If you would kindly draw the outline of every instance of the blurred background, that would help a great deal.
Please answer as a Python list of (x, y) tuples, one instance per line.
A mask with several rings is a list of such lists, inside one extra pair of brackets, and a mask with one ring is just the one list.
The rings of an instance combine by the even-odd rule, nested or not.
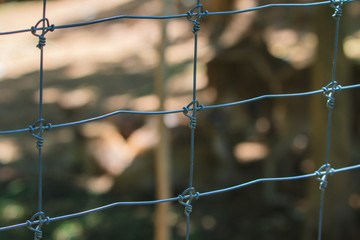
[[(120, 109), (145, 111), (181, 109), (192, 101), (193, 43), (192, 23), (184, 18), (165, 21), (124, 19), (82, 27), (55, 30), (47, 33), (44, 51), (44, 118), (48, 123), (57, 124), (86, 119)], [(136, 201), (160, 199), (180, 195), (189, 185), (190, 140), (189, 119), (180, 113), (160, 117), (139, 115), (119, 114), (100, 121), (46, 131), (43, 151), (44, 171), (43, 210), (47, 216), (53, 217), (81, 211), (119, 201)], [(200, 104), (208, 105), (232, 102), (267, 94), (303, 92), (320, 89), (331, 82), (335, 33), (335, 21), (331, 16), (335, 10), (326, 5), (315, 7), (287, 8), (272, 8), (242, 14), (210, 16), (202, 20), (198, 46), (198, 75), (197, 94)], [(289, 176), (312, 173), (325, 163), (328, 113), (325, 96), (319, 95), (307, 97), (268, 99), (237, 106), (198, 112), (195, 145), (194, 185), (197, 191), (202, 192), (228, 187), (259, 178)], [(316, 239), (320, 199), (319, 182), (315, 178), (298, 181), (256, 184), (239, 190), (194, 200), (190, 235), (192, 240), (208, 239), (267, 240), (297, 239), (306, 240)], [(44, 239), (64, 240), (107, 239), (185, 239), (186, 221), (183, 206), (173, 203), (156, 206), (123, 206), (64, 221), (54, 222), (43, 227)], [(38, 38), (29, 33), (0, 36), (0, 131), (25, 128), (37, 120), (39, 108), (39, 59)], [(35, 140), (28, 132), (0, 136), (0, 226), (24, 222), (37, 212), (38, 157)], [(186, 13), (196, 4), (196, 0), (54, 0), (47, 3), (47, 19), (55, 26), (82, 22), (119, 15), (157, 15)], [(323, 240), (359, 239), (360, 213), (360, 173), (356, 170), (331, 176), (326, 193)], [(330, 163), (335, 169), (359, 163), (360, 112), (356, 103), (360, 101), (358, 89), (341, 91), (336, 96), (332, 132)], [(336, 80), (342, 85), (358, 83), (360, 74), (360, 2), (345, 4), (340, 30), (340, 46)], [(0, 32), (28, 29), (42, 19), (42, 1), (0, 1)], [(272, 3), (286, 3), (278, 0), (208, 0), (202, 3), (209, 12), (236, 10)], [(31, 239), (33, 233), (25, 228), (0, 233), (0, 239)]]

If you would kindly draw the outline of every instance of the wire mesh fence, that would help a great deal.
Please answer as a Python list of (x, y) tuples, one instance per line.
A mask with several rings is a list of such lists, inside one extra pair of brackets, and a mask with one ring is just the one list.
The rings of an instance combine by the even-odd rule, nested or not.
[[(26, 228), (34, 232), (35, 239), (41, 239), (43, 235), (43, 228), (55, 221), (64, 221), (71, 218), (76, 218), (107, 209), (127, 205), (152, 205), (170, 202), (177, 202), (183, 207), (186, 220), (186, 239), (190, 239), (190, 222), (193, 209), (192, 202), (217, 194), (225, 194), (230, 191), (238, 190), (251, 185), (263, 182), (272, 182), (289, 181), (310, 178), (318, 178), (320, 185), (320, 208), (318, 220), (318, 240), (322, 239), (322, 233), (323, 217), (324, 205), (326, 201), (326, 190), (330, 176), (341, 172), (359, 169), (359, 164), (336, 169), (332, 168), (330, 159), (332, 122), (334, 111), (336, 94), (345, 94), (352, 89), (359, 88), (360, 84), (355, 84), (343, 86), (336, 81), (336, 76), (340, 30), (340, 21), (342, 17), (342, 9), (345, 4), (357, 4), (355, 0), (335, 0), (318, 2), (269, 4), (235, 11), (212, 12), (206, 11), (206, 4), (199, 0), (194, 1), (193, 7), (185, 14), (157, 16), (122, 15), (104, 18), (92, 21), (71, 24), (59, 25), (51, 24), (51, 16), (47, 16), (47, 1), (43, 0), (42, 18), (31, 28), (0, 33), (3, 37), (8, 35), (30, 33), (39, 40), (36, 47), (40, 50), (40, 71), (38, 103), (39, 110), (37, 120), (31, 126), (12, 130), (0, 130), (1, 135), (29, 134), (35, 138), (38, 160), (38, 181), (37, 185), (38, 193), (37, 201), (38, 205), (36, 213), (29, 219), (22, 223), (0, 227), (0, 231), (8, 231), (20, 228)], [(53, 32), (68, 29), (75, 31), (81, 27), (98, 24), (110, 21), (119, 21), (126, 19), (166, 20), (175, 19), (182, 19), (192, 25), (192, 32), (194, 41), (193, 48), (194, 54), (193, 59), (192, 82), (192, 100), (188, 103), (183, 103), (184, 107), (180, 109), (161, 111), (145, 111), (117, 110), (112, 112), (86, 119), (80, 119), (70, 122), (53, 124), (47, 121), (44, 117), (43, 101), (44, 95), (44, 83), (46, 79), (44, 72), (46, 45), (47, 36)], [(117, 202), (86, 210), (54, 217), (48, 216), (43, 209), (43, 186), (44, 182), (43, 157), (43, 150), (46, 139), (46, 133), (56, 128), (65, 128), (88, 123), (123, 114), (150, 115), (164, 115), (183, 114), (188, 118), (190, 130), (190, 137), (189, 176), (188, 183), (183, 192), (177, 196), (171, 198), (148, 201)], [(248, 99), (214, 105), (202, 105), (197, 96), (198, 72), (198, 36), (200, 31), (202, 20), (218, 15), (233, 15), (270, 8), (314, 7), (327, 4), (333, 8), (332, 16), (335, 21), (334, 49), (328, 49), (334, 52), (333, 58), (328, 61), (333, 61), (332, 78), (323, 88), (306, 92), (292, 93), (284, 93), (263, 95)], [(198, 114), (212, 109), (227, 108), (259, 101), (264, 99), (285, 98), (293, 98), (324, 94), (328, 110), (328, 123), (322, 123), (328, 125), (326, 140), (325, 160), (318, 170), (312, 173), (286, 177), (271, 177), (261, 178), (229, 187), (203, 192), (198, 192), (194, 183), (194, 164), (196, 160), (196, 139), (195, 135), (198, 123)]]

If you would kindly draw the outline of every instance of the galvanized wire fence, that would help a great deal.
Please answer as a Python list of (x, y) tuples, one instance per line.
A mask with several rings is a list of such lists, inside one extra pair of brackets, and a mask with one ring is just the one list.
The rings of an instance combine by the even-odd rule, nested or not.
[[(38, 47), (40, 51), (39, 109), (38, 118), (35, 123), (26, 128), (0, 131), (0, 135), (11, 134), (30, 133), (35, 139), (38, 152), (38, 208), (36, 212), (29, 220), (18, 224), (0, 227), (0, 231), (7, 231), (19, 228), (27, 228), (34, 232), (35, 239), (41, 239), (43, 225), (58, 221), (62, 221), (111, 208), (127, 205), (153, 205), (168, 202), (177, 202), (184, 207), (187, 224), (186, 240), (190, 238), (190, 221), (193, 201), (212, 195), (221, 194), (240, 189), (247, 186), (262, 182), (271, 182), (288, 181), (309, 178), (317, 178), (320, 183), (320, 209), (318, 223), (318, 239), (322, 239), (322, 230), (325, 195), (328, 179), (331, 175), (341, 172), (359, 169), (360, 165), (355, 165), (337, 169), (331, 167), (330, 159), (332, 119), (335, 102), (335, 96), (340, 90), (344, 92), (351, 89), (359, 88), (360, 84), (342, 86), (335, 80), (337, 64), (338, 41), (340, 33), (340, 22), (342, 14), (342, 8), (344, 4), (348, 4), (357, 0), (335, 0), (306, 3), (296, 3), (270, 4), (242, 10), (221, 12), (208, 12), (200, 0), (194, 1), (194, 7), (184, 14), (161, 16), (144, 16), (122, 15), (81, 23), (55, 26), (51, 24), (51, 19), (47, 18), (46, 0), (43, 0), (43, 10), (42, 17), (32, 28), (0, 33), (0, 35), (20, 34), (29, 32), (39, 39)], [(118, 21), (122, 19), (139, 19), (160, 20), (180, 18), (193, 24), (194, 45), (192, 101), (184, 104), (182, 109), (167, 111), (136, 111), (120, 110), (91, 118), (67, 123), (53, 124), (47, 122), (43, 115), (43, 107), (44, 57), (46, 42), (46, 35), (54, 31), (69, 28), (75, 28), (110, 21)], [(79, 212), (55, 217), (47, 216), (43, 209), (43, 147), (45, 140), (44, 133), (55, 128), (63, 128), (100, 120), (111, 116), (125, 113), (130, 114), (152, 115), (183, 114), (188, 117), (191, 134), (190, 141), (191, 148), (190, 153), (189, 176), (188, 185), (180, 195), (170, 198), (151, 201), (118, 202)], [(321, 5), (330, 5), (334, 10), (333, 16), (335, 23), (336, 32), (334, 38), (332, 79), (329, 79), (329, 84), (320, 89), (307, 92), (264, 95), (249, 99), (216, 105), (202, 105), (197, 99), (197, 89), (198, 37), (202, 19), (216, 15), (239, 14), (251, 11), (257, 11), (265, 8), (284, 7), (314, 7)], [(226, 188), (205, 192), (197, 192), (193, 182), (194, 172), (194, 157), (196, 141), (195, 136), (198, 112), (216, 108), (230, 107), (270, 98), (285, 98), (307, 96), (317, 94), (323, 94), (327, 102), (328, 112), (328, 125), (325, 163), (313, 173), (295, 176), (267, 178), (262, 178)]]

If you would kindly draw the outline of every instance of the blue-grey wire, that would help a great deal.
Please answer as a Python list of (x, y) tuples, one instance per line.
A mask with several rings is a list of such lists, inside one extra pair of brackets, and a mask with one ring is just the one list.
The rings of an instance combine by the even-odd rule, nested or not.
[[(65, 127), (87, 123), (107, 118), (108, 117), (120, 114), (131, 114), (154, 115), (160, 115), (180, 113), (184, 113), (184, 109), (177, 109), (179, 110), (161, 111), (137, 111), (123, 110), (119, 110), (106, 114), (91, 118), (77, 121), (73, 122), (58, 124), (51, 125), (51, 128), (58, 128)], [(215, 105), (203, 106), (203, 110), (208, 109), (228, 107), (239, 105), (247, 103), (261, 100), (271, 98), (294, 97), (298, 97), (312, 95), (316, 94), (323, 93), (323, 90), (317, 90), (313, 91), (297, 93), (281, 94), (276, 94), (264, 95), (252, 98), (239, 101), (221, 104)], [(0, 131), (0, 134), (12, 134), (17, 133), (28, 132), (30, 128), (21, 128), (23, 129), (10, 130), (6, 130)], [(351, 89), (360, 88), (360, 84), (352, 84), (354, 85), (342, 86), (340, 90), (347, 90)], [(189, 110), (192, 111), (191, 107)], [(333, 89), (329, 89), (330, 91)]]
[[(54, 29), (60, 29), (71, 28), (89, 25), (105, 22), (117, 20), (122, 19), (144, 19), (153, 20), (170, 19), (187, 17), (187, 14), (177, 14), (179, 15), (156, 16), (146, 16), (126, 15), (122, 15), (105, 18), (92, 21), (74, 24), (63, 25), (55, 26)], [(267, 8), (280, 7), (307, 7), (323, 5), (330, 4), (332, 1), (320, 1), (322, 2), (302, 3), (293, 3), (273, 4), (269, 4), (256, 7), (242, 10), (233, 11), (215, 12), (210, 12), (206, 15), (216, 15), (235, 14), (259, 10)], [(5, 35), (16, 34), (20, 33), (31, 32), (32, 29), (25, 29), (21, 30), (4, 32), (1, 32), (0, 35)], [(343, 2), (351, 2), (360, 1), (360, 0), (343, 0)], [(42, 30), (42, 28), (36, 28), (36, 30)], [(51, 29), (51, 26), (44, 29)], [(339, 1), (334, 1), (337, 2)]]
[[(180, 197), (175, 197), (171, 198), (159, 200), (149, 201), (119, 202), (117, 202), (80, 212), (51, 218), (49, 218), (49, 222), (57, 221), (72, 218), (78, 217), (92, 213), (105, 210), (114, 207), (128, 205), (148, 205), (161, 204), (161, 203), (178, 201)], [(261, 178), (230, 187), (202, 193), (199, 193), (199, 197), (205, 197), (236, 190), (258, 183), (265, 182), (275, 182), (284, 181), (299, 180), (318, 176), (317, 173), (311, 173), (302, 175), (286, 177), (266, 178)], [(350, 166), (332, 170), (334, 174), (343, 172), (347, 171), (360, 169), (360, 164)], [(28, 225), (25, 223), (17, 224), (0, 228), (0, 231), (4, 231), (13, 229), (18, 228), (25, 227)], [(37, 224), (40, 222), (37, 220), (30, 223), (33, 225)], [(323, 171), (319, 173), (322, 175), (327, 172)], [(183, 197), (185, 199), (189, 198), (189, 195)]]

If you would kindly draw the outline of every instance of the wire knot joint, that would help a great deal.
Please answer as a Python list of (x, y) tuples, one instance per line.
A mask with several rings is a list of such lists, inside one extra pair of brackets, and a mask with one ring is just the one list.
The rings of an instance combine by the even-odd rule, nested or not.
[(189, 187), (191, 188), (186, 189), (182, 194), (178, 196), (179, 198), (179, 203), (185, 207), (184, 212), (185, 215), (189, 217), (192, 212), (192, 207), (191, 202), (192, 204), (193, 199), (199, 199), (199, 192), (196, 192), (194, 187)]
[(331, 109), (333, 109), (335, 104), (335, 97), (334, 99), (335, 92), (342, 90), (342, 89), (341, 85), (338, 85), (336, 81), (330, 83), (325, 87), (322, 88), (324, 96), (328, 99), (327, 102), (327, 107)]
[(325, 190), (327, 186), (328, 182), (328, 176), (334, 175), (333, 174), (335, 169), (331, 168), (330, 164), (325, 164), (319, 168), (315, 173), (317, 177), (317, 178), (320, 182), (319, 190)]
[[(199, 104), (200, 103), (196, 100), (194, 100), (185, 107), (183, 107), (183, 111), (184, 115), (188, 117), (190, 120), (190, 121), (189, 125), (190, 129), (195, 129), (197, 124), (196, 113), (198, 111), (202, 111), (204, 108), (204, 106)], [(190, 110), (191, 112), (192, 110), (192, 115), (188, 114)]]
[(330, 5), (334, 10), (334, 14), (331, 16), (334, 17), (338, 22), (338, 19), (339, 21), (342, 15), (342, 6), (344, 2), (344, 0), (331, 0), (331, 5)]
[[(31, 219), (26, 221), (27, 227), (30, 230), (34, 232), (34, 240), (41, 240), (42, 238), (42, 231), (41, 229), (44, 223), (48, 224), (50, 222), (50, 218), (49, 217), (45, 217), (45, 214), (42, 212), (38, 212), (32, 216)], [(33, 225), (36, 224), (38, 225), (34, 228)]]
[[(31, 33), (35, 36), (39, 38), (39, 42), (37, 46), (40, 49), (44, 49), (42, 48), (46, 45), (46, 41), (45, 34), (49, 31), (53, 32), (55, 30), (55, 26), (54, 24), (50, 25), (49, 20), (46, 18), (42, 18), (44, 19), (39, 20), (36, 25), (31, 27)], [(36, 31), (39, 30), (39, 29), (43, 30), (41, 34), (37, 34)], [(42, 28), (38, 28), (41, 22), (42, 24), (43, 22), (43, 26)]]
[(204, 17), (205, 19), (208, 15), (208, 10), (204, 11), (204, 8), (202, 4), (197, 4), (199, 5), (194, 6), (191, 10), (187, 12), (187, 19), (192, 22), (193, 22), (193, 32), (194, 34), (200, 31), (200, 20)]
[(48, 123), (43, 119), (38, 119), (34, 124), (29, 126), (29, 130), (30, 134), (38, 141), (36, 142), (38, 150), (42, 149), (42, 148), (44, 144), (44, 139), (42, 136), (45, 131), (50, 129), (52, 125), (49, 123)]

